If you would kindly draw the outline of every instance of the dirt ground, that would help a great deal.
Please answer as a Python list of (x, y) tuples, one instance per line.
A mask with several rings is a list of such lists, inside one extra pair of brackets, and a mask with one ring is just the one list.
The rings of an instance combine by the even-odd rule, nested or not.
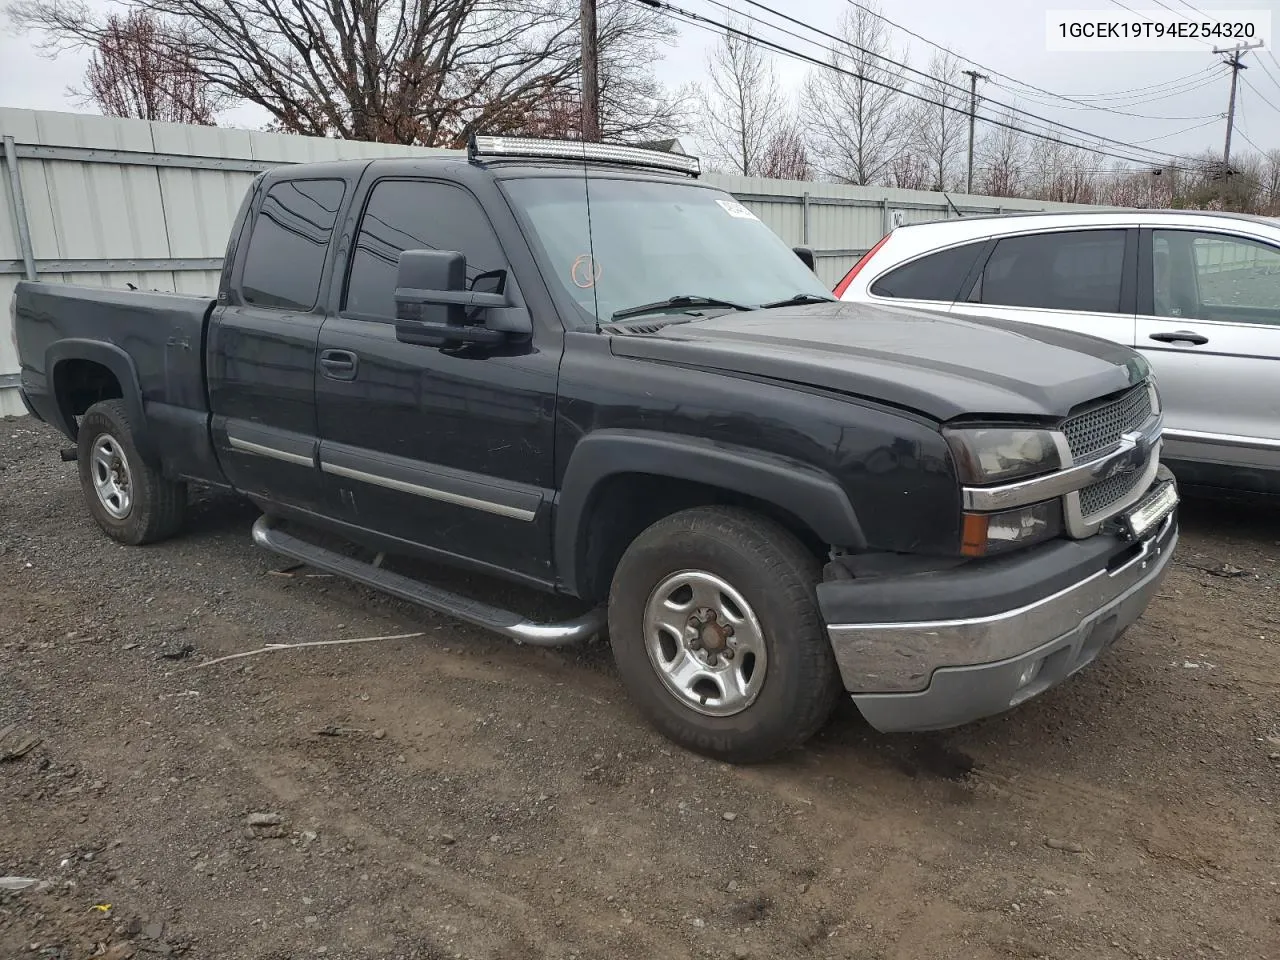
[[(57, 461), (60, 437), (27, 419), (0, 423), (0, 728), (0, 752), (32, 736), (41, 744), (0, 766), (0, 874), (46, 881), (21, 893), (0, 892), (0, 957), (379, 958), (932, 958), (1279, 958), (1280, 941), (1280, 511), (1188, 502), (1176, 566), (1146, 617), (1101, 661), (1062, 687), (1002, 717), (938, 736), (878, 736), (847, 706), (809, 747), (771, 765), (737, 769), (684, 753), (650, 731), (625, 699), (604, 646), (553, 652), (526, 649), (305, 569), (281, 576), (285, 562), (250, 545), (251, 506), (220, 498), (199, 499), (187, 536), (149, 549), (124, 549), (98, 533), (83, 507), (73, 465)], [(419, 633), (407, 639), (271, 653), (202, 667), (212, 659), (274, 643)], [(493, 602), (526, 603), (509, 588), (476, 585)]]

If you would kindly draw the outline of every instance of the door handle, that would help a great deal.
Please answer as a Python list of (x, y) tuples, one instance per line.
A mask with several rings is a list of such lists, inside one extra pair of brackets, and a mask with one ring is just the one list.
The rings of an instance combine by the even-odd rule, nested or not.
[(344, 350), (325, 350), (320, 353), (319, 362), (327, 377), (340, 380), (354, 380), (358, 370), (358, 356), (352, 352)]
[(1184, 330), (1166, 333), (1154, 333), (1149, 335), (1149, 339), (1166, 343), (1173, 343), (1184, 342), (1196, 345), (1203, 345), (1209, 342), (1208, 338), (1193, 331)]

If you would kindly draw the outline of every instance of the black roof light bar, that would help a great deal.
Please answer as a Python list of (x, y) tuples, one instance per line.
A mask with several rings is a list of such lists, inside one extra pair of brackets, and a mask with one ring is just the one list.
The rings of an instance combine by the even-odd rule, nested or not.
[(696, 157), (637, 147), (570, 140), (523, 137), (473, 135), (468, 144), (468, 159), (473, 161), (488, 158), (525, 158), (608, 163), (674, 171), (697, 177), (701, 173), (700, 161)]

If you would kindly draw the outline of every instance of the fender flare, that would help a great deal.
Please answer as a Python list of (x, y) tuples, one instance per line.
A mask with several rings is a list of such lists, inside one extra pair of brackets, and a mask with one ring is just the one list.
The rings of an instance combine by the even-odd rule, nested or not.
[(554, 524), (554, 554), (557, 573), (564, 588), (574, 594), (579, 587), (578, 547), (595, 492), (611, 475), (639, 473), (706, 484), (769, 503), (795, 516), (827, 543), (858, 549), (867, 545), (861, 526), (844, 489), (831, 475), (789, 458), (694, 437), (628, 429), (608, 429), (589, 434), (574, 446), (559, 487)]
[(112, 343), (95, 340), (73, 338), (57, 341), (46, 350), (45, 363), (50, 391), (55, 397), (58, 421), (55, 425), (70, 438), (77, 439), (77, 428), (73, 418), (64, 408), (58, 397), (58, 366), (66, 361), (81, 360), (97, 363), (111, 371), (121, 386), (122, 398), (138, 433), (132, 438), (141, 456), (150, 462), (155, 458), (149, 442), (147, 423), (138, 374), (133, 360), (124, 350)]

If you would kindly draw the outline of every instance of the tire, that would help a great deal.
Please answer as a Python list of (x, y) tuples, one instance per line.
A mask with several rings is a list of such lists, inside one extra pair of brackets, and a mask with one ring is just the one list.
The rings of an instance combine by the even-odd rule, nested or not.
[(687, 749), (731, 763), (759, 762), (804, 743), (826, 723), (842, 689), (835, 660), (817, 606), (814, 588), (820, 577), (820, 564), (789, 531), (771, 520), (738, 508), (700, 507), (670, 515), (644, 530), (624, 552), (611, 585), (608, 616), (611, 644), (621, 680), (637, 706), (660, 732)]
[(77, 457), (81, 487), (91, 514), (103, 531), (116, 540), (129, 545), (141, 545), (165, 539), (176, 533), (183, 524), (187, 502), (186, 484), (168, 480), (141, 458), (135, 443), (136, 428), (123, 401), (114, 399), (97, 403), (90, 407), (81, 420), (78, 432)]

